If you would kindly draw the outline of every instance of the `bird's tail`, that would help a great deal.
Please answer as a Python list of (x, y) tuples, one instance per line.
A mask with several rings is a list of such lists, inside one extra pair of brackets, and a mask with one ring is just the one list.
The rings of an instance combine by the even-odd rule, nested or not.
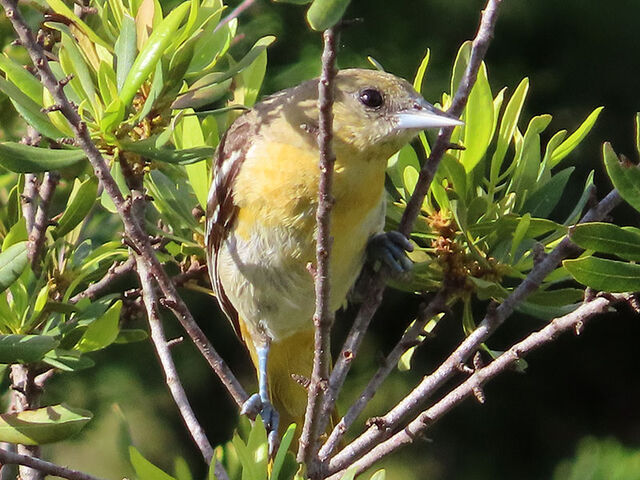
[[(285, 339), (271, 342), (268, 360), (268, 380), (272, 403), (279, 414), (279, 433), (281, 437), (291, 423), (297, 423), (296, 433), (290, 448), (296, 449), (299, 437), (302, 430), (307, 403), (307, 391), (303, 383), (311, 377), (314, 351), (314, 328), (297, 333)], [(247, 341), (253, 362), (257, 369), (257, 358), (252, 343)], [(337, 420), (337, 410), (334, 410), (328, 429), (332, 429)]]

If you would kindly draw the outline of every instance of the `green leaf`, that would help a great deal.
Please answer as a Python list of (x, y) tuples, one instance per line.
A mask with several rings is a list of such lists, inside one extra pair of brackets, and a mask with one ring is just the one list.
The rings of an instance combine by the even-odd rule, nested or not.
[(132, 446), (129, 447), (130, 460), (136, 474), (138, 480), (175, 480), (174, 478), (144, 458), (136, 448)]
[(622, 198), (634, 208), (640, 212), (640, 169), (635, 165), (628, 163), (621, 164), (610, 143), (606, 142), (603, 146), (603, 153), (606, 170), (614, 186), (618, 191)]
[(550, 179), (545, 185), (538, 189), (529, 196), (522, 207), (522, 212), (529, 212), (534, 217), (546, 218), (553, 210), (560, 200), (571, 174), (575, 168), (571, 167), (559, 172)]
[(93, 367), (96, 363), (86, 356), (84, 356), (79, 352), (56, 348), (46, 354), (42, 361), (47, 364), (62, 371), (71, 372), (77, 371)]
[(600, 113), (604, 107), (598, 107), (592, 112), (590, 114), (575, 132), (570, 135), (567, 139), (558, 146), (551, 157), (550, 168), (552, 168), (568, 155), (578, 146), (593, 127)]
[(53, 26), (61, 32), (62, 36), (62, 49), (68, 53), (72, 65), (66, 65), (61, 61), (65, 75), (73, 74), (71, 82), (77, 94), (91, 105), (95, 103), (96, 94), (94, 80), (74, 37), (68, 27), (65, 25), (53, 23), (48, 24)]
[(422, 87), (426, 71), (430, 58), (430, 49), (427, 49), (423, 58), (419, 66), (413, 82), (413, 86), (416, 91), (422, 94)]
[(18, 279), (28, 264), (27, 251), (27, 242), (21, 242), (11, 246), (0, 253), (0, 293), (4, 291)]
[(90, 411), (67, 406), (63, 404), (44, 407), (34, 410), (27, 410), (17, 413), (0, 415), (0, 441), (4, 442), (27, 445), (39, 445), (52, 443), (64, 440), (78, 433), (91, 419), (93, 415)]
[(275, 456), (273, 461), (273, 465), (271, 471), (270, 480), (279, 480), (279, 476), (283, 466), (290, 445), (293, 440), (295, 433), (296, 427), (296, 423), (289, 425), (289, 426), (283, 436), (278, 450)]
[(307, 21), (312, 28), (317, 31), (323, 31), (333, 26), (338, 23), (344, 14), (351, 0), (314, 0), (307, 12)]
[(495, 184), (500, 172), (504, 159), (505, 155), (513, 137), (529, 87), (529, 78), (524, 78), (515, 90), (508, 103), (503, 114), (497, 139), (496, 148), (491, 161), (491, 168), (490, 177), (493, 184)]
[(464, 114), (465, 125), (462, 127), (464, 131), (463, 143), (466, 149), (460, 153), (460, 161), (464, 167), (467, 173), (471, 172), (484, 156), (493, 135), (493, 97), (488, 81), (486, 68), (484, 62), (479, 69), (477, 79), (471, 91)]
[(112, 133), (115, 129), (122, 121), (125, 115), (125, 105), (119, 98), (115, 98), (105, 109), (99, 122), (101, 130), (106, 133)]
[(640, 290), (640, 265), (624, 262), (589, 256), (577, 259), (563, 261), (563, 265), (572, 276), (580, 283), (600, 291), (613, 292), (630, 292)]
[(0, 69), (5, 73), (7, 80), (8, 80), (15, 85), (19, 86), (20, 90), (32, 100), (41, 106), (42, 100), (42, 85), (35, 76), (28, 71), (24, 66), (14, 61), (7, 54), (0, 54)]
[(584, 223), (577, 225), (570, 230), (570, 237), (573, 242), (585, 249), (615, 255), (625, 260), (636, 261), (640, 261), (640, 234), (630, 230), (626, 230), (614, 224), (595, 222), (593, 223)]
[[(202, 148), (205, 144), (204, 135), (198, 119), (194, 116), (185, 116), (178, 126), (174, 134), (176, 140), (180, 139), (180, 148), (185, 149)], [(210, 178), (207, 162), (199, 162), (184, 166), (192, 188), (200, 205), (206, 210)], [(207, 156), (207, 159), (212, 158), (213, 154)], [(187, 110), (186, 113), (192, 113), (192, 110)]]
[(131, 103), (139, 88), (147, 79), (156, 66), (166, 49), (171, 43), (190, 6), (189, 2), (185, 2), (171, 11), (153, 31), (141, 52), (139, 53), (129, 71), (120, 92), (120, 96), (123, 103), (127, 105)]
[(121, 329), (114, 343), (119, 344), (123, 344), (134, 343), (146, 340), (148, 338), (148, 334), (145, 330), (139, 329)]
[(250, 65), (239, 74), (240, 78), (236, 78), (236, 83), (242, 84), (237, 86), (234, 92), (234, 101), (241, 103), (248, 107), (252, 107), (256, 101), (265, 75), (267, 63), (267, 51), (265, 48)]
[(122, 301), (118, 300), (99, 318), (90, 324), (75, 348), (82, 352), (89, 352), (103, 349), (112, 344), (117, 339), (119, 331), (119, 323), (120, 313), (122, 306)]
[(130, 15), (124, 15), (120, 32), (115, 44), (116, 74), (118, 91), (121, 91), (128, 74), (135, 60), (137, 51), (136, 46), (136, 28), (135, 21)]
[(76, 15), (73, 12), (62, 0), (46, 0), (50, 7), (57, 13), (69, 19), (93, 42), (103, 47), (110, 52), (112, 51), (112, 47), (100, 37), (83, 21)]
[(174, 150), (166, 148), (155, 148), (155, 139), (152, 138), (141, 141), (135, 142), (122, 142), (123, 151), (127, 151), (138, 154), (147, 159), (174, 164), (186, 165), (212, 158), (216, 150), (211, 147), (199, 147), (180, 150)]
[(26, 228), (26, 219), (23, 217), (14, 224), (9, 231), (3, 241), (1, 249), (4, 251), (16, 243), (23, 242), (28, 240), (28, 234)]
[(68, 201), (67, 206), (52, 233), (54, 238), (59, 238), (67, 234), (83, 221), (96, 201), (98, 184), (97, 178), (93, 176), (81, 183), (76, 179)]
[(0, 91), (9, 97), (12, 103), (18, 112), (27, 122), (43, 135), (49, 138), (58, 139), (65, 136), (49, 119), (41, 110), (43, 104), (38, 104), (25, 94), (15, 85), (0, 77)]
[(11, 171), (18, 173), (35, 173), (62, 169), (76, 164), (82, 161), (86, 158), (85, 154), (82, 150), (76, 149), (55, 150), (30, 146), (13, 142), (2, 142), (0, 145), (0, 165)]
[(44, 335), (27, 335), (12, 334), (8, 335), (0, 335), (0, 364), (25, 363), (32, 363), (40, 361), (46, 353), (54, 349), (59, 344), (53, 337)]
[(386, 478), (386, 471), (385, 469), (381, 469), (374, 473), (370, 478), (370, 480), (385, 480)]

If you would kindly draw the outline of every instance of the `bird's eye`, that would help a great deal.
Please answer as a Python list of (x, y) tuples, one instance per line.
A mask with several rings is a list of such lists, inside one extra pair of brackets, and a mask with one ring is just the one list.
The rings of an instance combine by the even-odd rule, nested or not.
[(368, 88), (361, 91), (359, 95), (359, 99), (361, 103), (367, 107), (376, 109), (382, 106), (384, 101), (383, 97), (380, 91), (372, 88)]

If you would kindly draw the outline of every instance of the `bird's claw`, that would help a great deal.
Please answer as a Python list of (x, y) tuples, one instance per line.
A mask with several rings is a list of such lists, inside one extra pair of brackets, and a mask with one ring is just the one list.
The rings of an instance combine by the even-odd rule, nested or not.
[(278, 432), (279, 418), (279, 414), (273, 406), (270, 401), (262, 399), (257, 392), (248, 398), (242, 406), (240, 413), (254, 420), (259, 413), (268, 435), (269, 455), (273, 457), (279, 444)]
[(413, 263), (408, 257), (406, 252), (411, 252), (414, 248), (410, 241), (402, 234), (396, 230), (375, 235), (370, 239), (367, 247), (368, 255), (372, 258), (380, 261), (390, 269), (393, 273), (400, 274), (406, 274), (412, 269)]

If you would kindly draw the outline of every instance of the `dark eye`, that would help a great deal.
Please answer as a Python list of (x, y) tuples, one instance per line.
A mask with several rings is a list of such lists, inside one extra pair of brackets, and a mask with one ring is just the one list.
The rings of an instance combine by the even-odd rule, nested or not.
[(384, 101), (382, 94), (378, 89), (368, 88), (361, 91), (359, 97), (360, 102), (367, 107), (372, 108), (377, 108), (381, 107)]

